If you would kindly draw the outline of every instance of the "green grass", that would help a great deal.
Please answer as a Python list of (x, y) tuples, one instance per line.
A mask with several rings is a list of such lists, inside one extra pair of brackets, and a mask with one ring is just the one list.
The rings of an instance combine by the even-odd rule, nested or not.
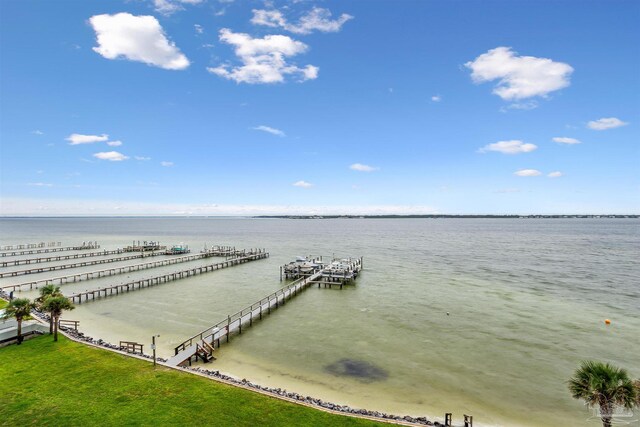
[(5, 300), (4, 299), (0, 299), (0, 310), (7, 306), (8, 304), (9, 303)]
[(150, 363), (76, 343), (62, 336), (56, 344), (50, 335), (46, 335), (25, 341), (21, 346), (13, 345), (0, 349), (0, 425), (62, 425), (66, 426), (123, 425), (173, 426), (181, 425), (252, 426), (323, 426), (374, 426), (382, 423), (331, 414), (280, 400), (185, 373), (161, 367), (154, 369)]

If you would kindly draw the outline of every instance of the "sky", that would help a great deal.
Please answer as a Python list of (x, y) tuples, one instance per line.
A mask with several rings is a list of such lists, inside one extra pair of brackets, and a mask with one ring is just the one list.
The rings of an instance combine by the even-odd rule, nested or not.
[(87, 1), (3, 0), (0, 4), (0, 216), (115, 215), (430, 214), (640, 214), (640, 1), (314, 1), (164, 0)]

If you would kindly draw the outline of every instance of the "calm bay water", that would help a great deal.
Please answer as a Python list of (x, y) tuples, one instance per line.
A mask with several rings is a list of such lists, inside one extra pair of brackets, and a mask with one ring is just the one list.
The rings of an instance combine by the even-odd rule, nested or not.
[[(450, 411), (458, 421), (464, 413), (471, 414), (478, 425), (582, 426), (591, 414), (568, 394), (566, 382), (582, 359), (605, 360), (627, 368), (634, 377), (640, 377), (640, 220), (630, 219), (384, 219), (288, 220), (264, 219), (181, 218), (51, 218), (47, 219), (0, 219), (0, 245), (54, 241), (69, 245), (96, 239), (106, 250), (126, 246), (133, 240), (158, 240), (167, 245), (184, 242), (197, 252), (205, 244), (267, 248), (271, 258), (83, 305), (64, 317), (80, 320), (83, 333), (109, 341), (132, 340), (150, 345), (151, 335), (159, 333), (159, 354), (170, 357), (177, 343), (281, 287), (278, 267), (298, 255), (363, 256), (365, 269), (355, 285), (341, 290), (311, 288), (219, 350), (214, 368), (235, 376), (357, 407), (437, 418)], [(61, 286), (66, 294), (157, 274), (158, 270), (144, 271)], [(383, 375), (365, 378), (334, 374), (328, 367), (346, 359), (375, 366)], [(45, 275), (1, 279), (0, 284), (18, 283)], [(197, 264), (166, 266), (163, 271), (173, 271)], [(61, 270), (48, 275), (60, 276), (74, 270)], [(612, 320), (610, 327), (604, 324), (605, 317)]]

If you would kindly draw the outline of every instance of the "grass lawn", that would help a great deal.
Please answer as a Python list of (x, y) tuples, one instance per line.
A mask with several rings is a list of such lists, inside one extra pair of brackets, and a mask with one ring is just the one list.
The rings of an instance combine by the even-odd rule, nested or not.
[(8, 306), (8, 302), (3, 299), (0, 299), (0, 310), (4, 308), (7, 304)]
[(76, 426), (103, 425), (142, 425), (165, 426), (197, 425), (234, 426), (322, 426), (372, 426), (385, 424), (331, 414), (276, 399), (188, 374), (160, 367), (154, 370), (152, 364), (110, 352), (89, 347), (72, 341), (63, 336), (55, 344), (51, 336), (46, 335), (25, 341), (21, 346), (13, 345), (0, 349), (0, 425), (53, 425)]

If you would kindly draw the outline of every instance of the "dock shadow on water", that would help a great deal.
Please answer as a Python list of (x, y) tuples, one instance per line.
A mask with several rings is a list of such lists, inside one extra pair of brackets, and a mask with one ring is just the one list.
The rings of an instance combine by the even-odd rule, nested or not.
[(362, 382), (368, 383), (376, 381), (382, 381), (388, 379), (388, 372), (385, 370), (375, 365), (365, 361), (345, 358), (344, 358), (325, 366), (324, 370), (329, 373), (336, 376), (352, 377)]

